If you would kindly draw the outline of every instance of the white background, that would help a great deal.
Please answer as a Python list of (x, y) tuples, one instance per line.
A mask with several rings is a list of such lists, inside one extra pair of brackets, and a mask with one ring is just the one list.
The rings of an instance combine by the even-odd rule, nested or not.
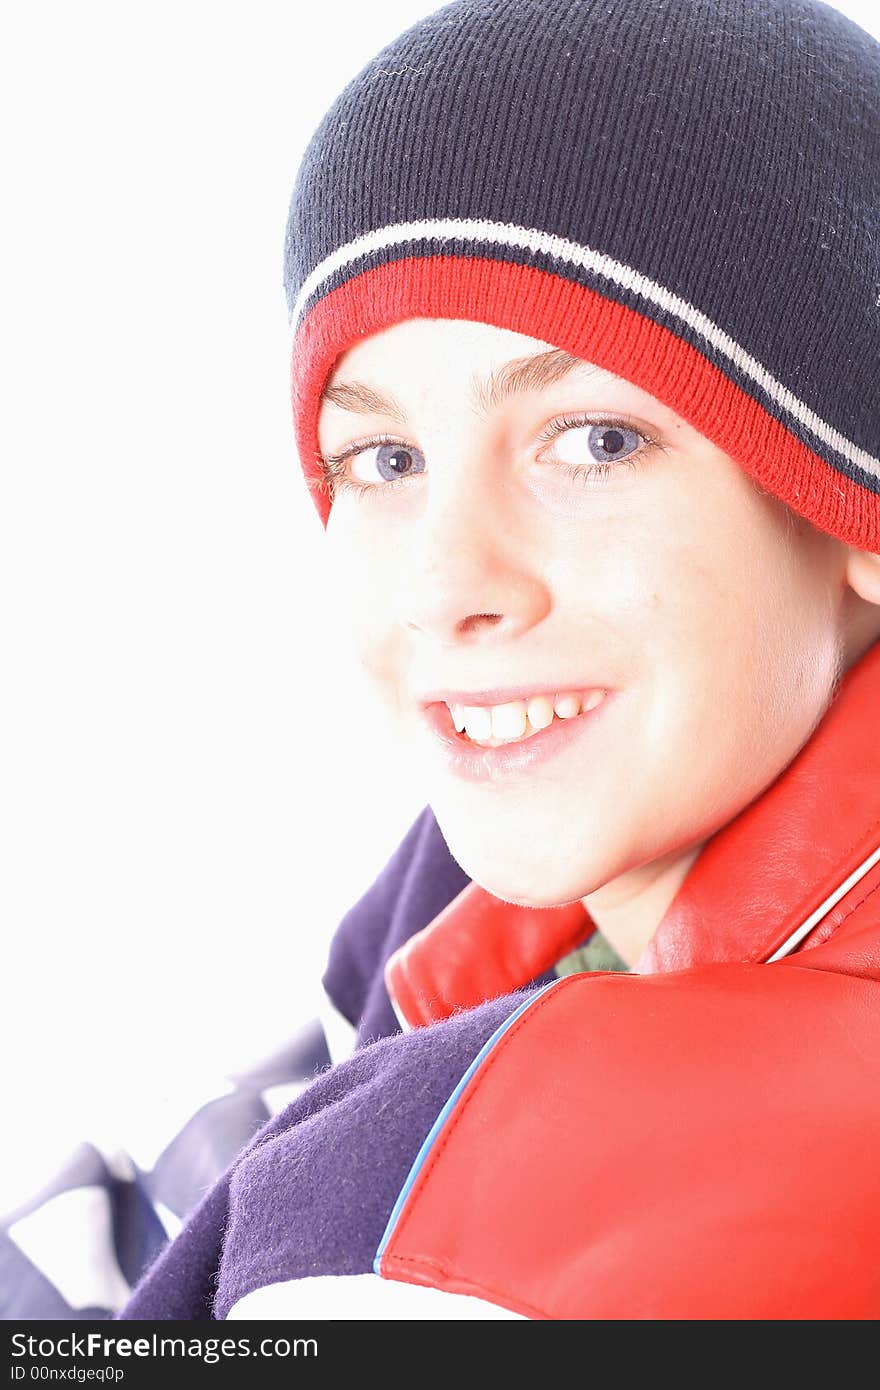
[[(281, 281), (284, 221), (295, 172), (309, 136), (333, 97), (386, 42), (437, 5), (401, 0), (378, 3), (77, 2), (7, 4), (0, 39), (0, 116), (2, 120), (2, 412), (0, 416), (0, 922), (3, 931), (1, 1209), (32, 1193), (80, 1138), (125, 1145), (142, 1125), (171, 1134), (219, 1072), (240, 1069), (311, 1016), (329, 937), (339, 918), (373, 880), (424, 803), (387, 729), (376, 721), (347, 654), (334, 643), (323, 571), (322, 527), (302, 481), (289, 414), (287, 321)], [(852, 0), (837, 6), (880, 38), (877, 9)]]

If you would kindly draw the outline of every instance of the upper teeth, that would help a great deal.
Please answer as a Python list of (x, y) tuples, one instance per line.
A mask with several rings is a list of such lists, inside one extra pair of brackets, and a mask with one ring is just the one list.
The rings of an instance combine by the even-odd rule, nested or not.
[(456, 730), (475, 740), (512, 740), (547, 727), (556, 715), (560, 718), (570, 718), (595, 707), (606, 694), (604, 688), (585, 691), (535, 695), (529, 699), (491, 706), (470, 706), (455, 704), (449, 706)]

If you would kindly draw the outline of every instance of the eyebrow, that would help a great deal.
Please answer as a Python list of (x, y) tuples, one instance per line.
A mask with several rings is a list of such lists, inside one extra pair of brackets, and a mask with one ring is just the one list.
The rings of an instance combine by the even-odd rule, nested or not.
[[(555, 348), (546, 352), (511, 360), (482, 378), (471, 377), (470, 403), (479, 415), (487, 415), (512, 396), (545, 388), (576, 371), (589, 375), (607, 375), (599, 367), (562, 349)], [(385, 414), (403, 424), (407, 422), (406, 411), (393, 396), (386, 396), (364, 383), (353, 381), (341, 381), (326, 386), (320, 398), (321, 402), (328, 401), (348, 411)]]

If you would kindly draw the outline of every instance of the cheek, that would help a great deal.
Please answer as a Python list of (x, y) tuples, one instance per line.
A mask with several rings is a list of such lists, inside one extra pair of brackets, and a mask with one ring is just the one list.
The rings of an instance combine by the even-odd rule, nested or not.
[(684, 798), (722, 807), (726, 816), (757, 794), (796, 754), (825, 710), (834, 674), (837, 641), (829, 589), (819, 570), (804, 568), (775, 532), (764, 531), (752, 516), (739, 532), (714, 530), (711, 548), (701, 540), (678, 543), (657, 554), (652, 573), (645, 570), (644, 604), (634, 637), (643, 663), (640, 697), (642, 755), (678, 781)]
[(384, 704), (396, 707), (398, 681), (405, 635), (399, 623), (393, 620), (395, 586), (405, 581), (395, 560), (388, 558), (388, 548), (377, 544), (362, 526), (353, 525), (338, 501), (331, 510), (326, 533), (325, 559), (334, 599), (335, 627), (351, 658), (368, 682), (372, 692)]
[(717, 744), (729, 735), (734, 743), (746, 734), (756, 690), (767, 677), (766, 650), (779, 648), (779, 630), (772, 584), (759, 590), (758, 601), (746, 574), (750, 564), (736, 538), (718, 528), (711, 534), (701, 517), (690, 517), (679, 505), (674, 522), (664, 527), (651, 517), (618, 538), (610, 527), (590, 564), (572, 554), (566, 588), (576, 626), (578, 609), (587, 640), (602, 643), (623, 685), (631, 686), (638, 720), (641, 753), (664, 765), (677, 764), (708, 739)]
[(658, 685), (733, 656), (743, 634), (734, 577), (702, 543), (670, 538), (679, 528), (645, 523), (617, 534), (614, 525), (607, 526), (601, 543), (586, 554), (582, 546), (571, 550), (563, 567), (554, 566), (551, 582), (566, 630), (573, 638), (579, 628), (597, 649), (597, 659), (627, 681)]

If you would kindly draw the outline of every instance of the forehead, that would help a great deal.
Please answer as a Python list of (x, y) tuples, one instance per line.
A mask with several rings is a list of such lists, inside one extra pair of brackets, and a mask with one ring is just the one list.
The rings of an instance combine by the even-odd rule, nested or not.
[[(468, 402), (477, 414), (488, 415), (513, 396), (544, 389), (569, 376), (576, 375), (582, 379), (604, 374), (590, 364), (559, 349), (550, 350), (511, 360), (482, 374), (471, 373), (468, 382)], [(401, 402), (388, 390), (337, 372), (321, 394), (321, 403), (329, 403), (350, 411), (372, 411), (403, 419), (405, 412)]]
[(319, 402), (355, 412), (381, 413), (403, 421), (406, 412), (396, 392), (414, 386), (426, 389), (425, 372), (429, 367), (434, 381), (440, 373), (444, 387), (455, 386), (457, 396), (464, 392), (474, 413), (486, 417), (515, 395), (544, 390), (565, 379), (626, 384), (589, 361), (541, 340), (483, 323), (458, 320), (408, 320), (385, 329), (356, 344), (338, 359), (324, 386)]

